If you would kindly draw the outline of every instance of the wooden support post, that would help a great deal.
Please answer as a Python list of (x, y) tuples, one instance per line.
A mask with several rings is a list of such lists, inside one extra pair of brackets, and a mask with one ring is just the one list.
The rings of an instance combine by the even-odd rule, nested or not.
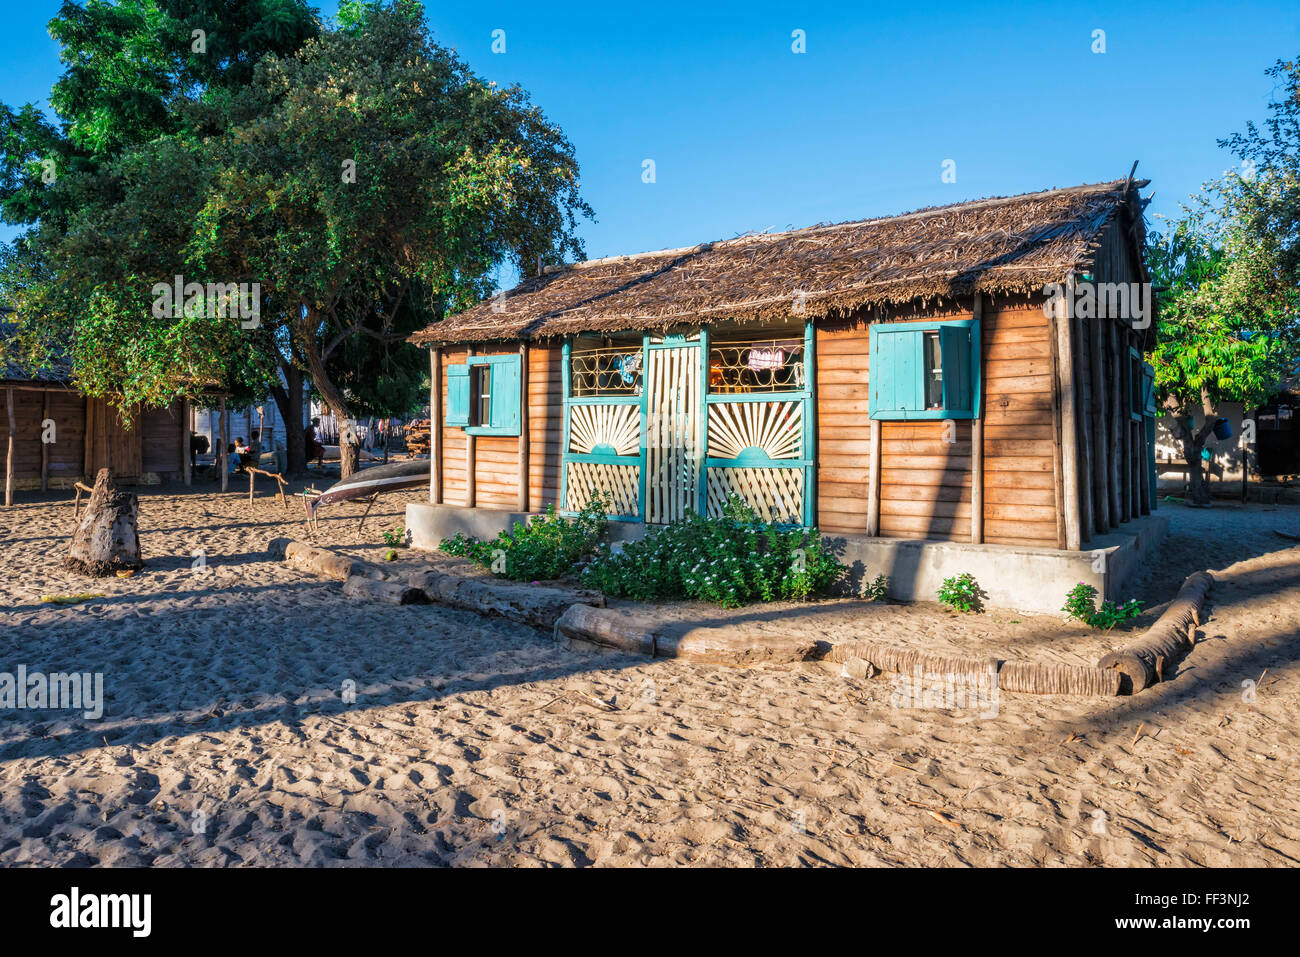
[[(465, 506), (470, 507), (476, 507), (476, 437), (466, 429), (465, 434), (466, 443), (465, 448), (465, 457), (466, 485)], [(470, 422), (475, 421), (475, 413), (478, 406), (478, 400), (471, 387), (470, 404)], [(467, 360), (474, 355), (474, 351), (471, 346), (466, 353)], [(471, 375), (470, 380), (471, 386), (475, 379)]]
[(221, 492), (227, 492), (229, 484), (228, 450), (228, 420), (225, 395), (220, 398), (219, 411), (219, 451), (217, 460), (221, 473)]
[(1110, 399), (1108, 439), (1107, 486), (1110, 502), (1110, 512), (1112, 516), (1112, 526), (1116, 528), (1127, 519), (1124, 503), (1121, 479), (1122, 471), (1122, 417), (1125, 413), (1118, 357), (1118, 335), (1116, 321), (1106, 321), (1106, 343), (1108, 347), (1106, 365), (1109, 371), (1107, 378), (1108, 394)]
[(50, 408), (49, 391), (42, 391), (42, 411), (40, 427), (38, 433), (41, 438), (41, 492), (48, 492), (49, 454), (49, 443), (44, 441), (45, 423), (50, 419)]
[(880, 535), (880, 492), (881, 488), (880, 473), (881, 468), (882, 424), (879, 419), (870, 419), (870, 439), (867, 514), (866, 534), (873, 537)]
[(1105, 333), (1105, 321), (1097, 316), (1090, 321), (1089, 370), (1092, 397), (1091, 408), (1091, 426), (1093, 434), (1093, 472), (1090, 482), (1094, 499), (1094, 516), (1098, 533), (1105, 534), (1115, 524), (1110, 511), (1109, 494), (1107, 487), (1107, 460), (1109, 452), (1108, 425), (1109, 398), (1104, 383), (1102, 364), (1104, 353), (1101, 340)]
[(1084, 346), (1083, 330), (1084, 320), (1076, 316), (1070, 322), (1076, 402), (1075, 408), (1078, 437), (1079, 466), (1078, 493), (1080, 500), (1080, 514), (1081, 536), (1084, 541), (1090, 541), (1097, 533), (1091, 484), (1093, 453), (1093, 433), (1091, 427), (1091, 414), (1093, 399), (1088, 364), (1089, 353)]
[(7, 401), (8, 432), (6, 458), (5, 507), (13, 505), (13, 490), (15, 475), (15, 442), (16, 424), (14, 391), (11, 387), (6, 389)]
[[(974, 416), (971, 425), (972, 463), (972, 489), (971, 494), (972, 516), (971, 543), (982, 544), (984, 535), (984, 432), (983, 428), (984, 404), (984, 390), (981, 386), (979, 390), (979, 406), (973, 410)], [(973, 301), (973, 318), (978, 324), (982, 317), (982, 293), (976, 290)], [(981, 346), (981, 354), (973, 357), (977, 365), (977, 374), (982, 386), (984, 365)], [(981, 344), (985, 338), (980, 336)]]
[(192, 473), (190, 453), (191, 439), (191, 403), (187, 398), (182, 400), (181, 419), (181, 442), (182, 474), (184, 483), (187, 487), (192, 485)]
[(529, 351), (527, 343), (521, 343), (519, 348), (521, 365), (520, 378), (520, 399), (521, 403), (520, 432), (518, 447), (518, 510), (525, 513), (529, 511), (529, 455), (530, 447), (529, 424)]
[(1132, 482), (1132, 468), (1131, 367), (1128, 350), (1128, 335), (1122, 327), (1117, 332), (1116, 364), (1117, 368), (1119, 419), (1121, 501), (1121, 514), (1124, 521), (1130, 521), (1136, 514)]
[(1054, 317), (1053, 323), (1056, 358), (1055, 390), (1058, 397), (1058, 413), (1060, 424), (1061, 495), (1062, 499), (1065, 548), (1071, 551), (1079, 550), (1082, 541), (1080, 513), (1078, 437), (1076, 417), (1076, 397), (1073, 369), (1072, 321), (1069, 317), (1074, 294), (1074, 281), (1072, 275), (1067, 278), (1067, 295), (1062, 307), (1066, 313)]
[(442, 351), (440, 347), (435, 347), (430, 350), (431, 385), (430, 400), (430, 502), (434, 504), (441, 504), (443, 500), (443, 444), (442, 401)]

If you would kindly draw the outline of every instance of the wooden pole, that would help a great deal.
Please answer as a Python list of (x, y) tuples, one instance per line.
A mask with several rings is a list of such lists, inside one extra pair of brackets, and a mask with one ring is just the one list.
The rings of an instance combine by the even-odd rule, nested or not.
[(1076, 402), (1075, 411), (1079, 439), (1078, 450), (1080, 457), (1078, 480), (1078, 493), (1080, 500), (1081, 538), (1089, 542), (1097, 533), (1091, 484), (1093, 453), (1093, 433), (1090, 427), (1093, 398), (1088, 363), (1089, 352), (1084, 349), (1083, 320), (1076, 316), (1070, 322), (1071, 340), (1074, 345), (1072, 352)]
[(14, 392), (13, 388), (6, 389), (7, 397), (8, 427), (6, 462), (5, 498), (5, 507), (11, 506), (13, 502), (13, 490), (15, 474), (15, 443), (16, 421), (14, 402)]
[(224, 395), (220, 398), (219, 411), (219, 451), (217, 460), (221, 471), (221, 492), (227, 492), (229, 483), (228, 450), (228, 441), (227, 437), (229, 425), (226, 404), (226, 399)]
[(443, 440), (442, 407), (442, 372), (441, 347), (430, 349), (431, 386), (430, 401), (430, 457), (431, 461), (430, 480), (430, 500), (432, 504), (441, 504), (443, 500)]
[[(971, 429), (972, 457), (972, 517), (971, 542), (975, 544), (983, 543), (984, 527), (984, 433), (983, 427), (984, 405), (984, 389), (980, 387), (978, 407), (973, 410), (974, 414)], [(982, 292), (975, 291), (973, 303), (973, 317), (978, 325), (982, 317)], [(974, 357), (981, 384), (983, 379), (983, 354)], [(979, 336), (982, 344), (984, 336)]]
[(866, 534), (871, 537), (878, 536), (880, 532), (880, 494), (881, 438), (882, 427), (879, 419), (870, 419), (870, 439), (867, 514)]
[[(475, 437), (466, 428), (465, 435), (466, 442), (465, 449), (466, 490), (465, 503), (467, 507), (476, 507), (476, 448)], [(469, 414), (473, 423), (477, 408), (477, 396), (471, 394)], [(467, 359), (473, 356), (474, 352), (473, 347), (468, 347), (466, 354)], [(470, 382), (474, 381), (471, 375)]]
[[(1049, 325), (1049, 336), (1050, 372), (1052, 385), (1050, 407), (1050, 418), (1052, 430), (1054, 516), (1056, 527), (1056, 547), (1063, 550), (1066, 546), (1066, 537), (1064, 515), (1062, 452), (1061, 403), (1056, 374), (1059, 363), (1057, 338), (1055, 325)], [(1052, 323), (1057, 321), (1053, 316)]]
[(187, 487), (192, 485), (192, 472), (190, 456), (191, 428), (192, 414), (190, 400), (187, 398), (182, 400), (181, 431), (182, 439), (181, 448), (183, 481)]
[(521, 403), (520, 426), (520, 433), (518, 445), (518, 510), (525, 513), (529, 511), (529, 451), (530, 447), (529, 424), (529, 354), (528, 343), (520, 343), (519, 349), (521, 366), (520, 377), (520, 399)]
[(1056, 315), (1054, 323), (1057, 354), (1056, 371), (1056, 390), (1059, 396), (1059, 415), (1061, 426), (1061, 473), (1064, 516), (1065, 546), (1067, 550), (1076, 551), (1081, 547), (1078, 436), (1076, 417), (1076, 397), (1073, 367), (1072, 321), (1069, 317), (1074, 290), (1073, 274), (1067, 277), (1066, 315)]
[(1103, 382), (1102, 365), (1103, 350), (1101, 340), (1104, 334), (1105, 322), (1101, 317), (1095, 317), (1090, 321), (1089, 370), (1092, 397), (1091, 408), (1091, 426), (1094, 438), (1093, 471), (1091, 482), (1094, 499), (1094, 516), (1098, 533), (1106, 534), (1115, 523), (1110, 511), (1109, 493), (1107, 487), (1107, 459), (1109, 451), (1108, 424), (1109, 397)]
[(1109, 368), (1108, 383), (1108, 394), (1110, 401), (1110, 424), (1108, 430), (1108, 442), (1107, 485), (1113, 527), (1118, 528), (1121, 523), (1129, 519), (1124, 509), (1121, 480), (1122, 454), (1122, 416), (1124, 412), (1124, 405), (1118, 359), (1118, 335), (1115, 321), (1105, 322), (1106, 328), (1107, 360), (1106, 364)]
[(44, 441), (45, 422), (50, 418), (50, 407), (49, 392), (45, 390), (42, 394), (42, 413), (39, 433), (41, 437), (41, 491), (45, 493), (48, 489), (49, 455), (49, 444)]

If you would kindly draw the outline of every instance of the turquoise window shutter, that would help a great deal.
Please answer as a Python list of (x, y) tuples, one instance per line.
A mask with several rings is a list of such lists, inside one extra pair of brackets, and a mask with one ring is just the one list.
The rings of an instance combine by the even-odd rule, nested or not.
[(876, 416), (920, 411), (924, 409), (924, 378), (922, 372), (922, 331), (909, 329), (877, 329), (874, 325), (870, 331), (870, 355), (868, 372), (869, 388), (869, 415)]
[(519, 435), (521, 427), (521, 356), (515, 355), (498, 359), (493, 362), (490, 414), (491, 418), (490, 427), (493, 434), (510, 435)]
[(943, 381), (944, 412), (972, 412), (972, 355), (970, 326), (941, 326), (939, 330)]
[(446, 426), (467, 426), (469, 422), (470, 382), (468, 365), (461, 364), (447, 366), (447, 404), (445, 422)]

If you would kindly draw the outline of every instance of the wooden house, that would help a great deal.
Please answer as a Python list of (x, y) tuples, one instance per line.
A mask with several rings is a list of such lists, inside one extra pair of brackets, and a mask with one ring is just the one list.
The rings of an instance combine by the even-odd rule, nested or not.
[(6, 459), (6, 501), (12, 502), (13, 490), (71, 486), (78, 481), (92, 481), (100, 467), (112, 468), (116, 480), (124, 484), (152, 484), (168, 478), (189, 478), (188, 436), (189, 420), (188, 404), (178, 401), (164, 408), (138, 410), (129, 427), (124, 424), (116, 409), (105, 399), (83, 396), (70, 383), (70, 369), (58, 366), (31, 369), (20, 363), (0, 361), (0, 398), (6, 407), (0, 414), (0, 452)]
[(743, 497), (765, 518), (850, 535), (1076, 549), (1152, 509), (1150, 391), (1140, 356), (1146, 322), (1124, 306), (1150, 290), (1143, 261), (1142, 181), (1128, 180), (956, 204), (885, 218), (749, 236), (695, 246), (545, 268), (509, 292), (431, 325), (410, 340), (430, 349), (432, 375), (431, 504), (503, 513), (534, 512), (550, 504), (572, 513), (598, 492), (611, 500), (613, 519), (654, 525), (697, 511), (716, 515), (731, 494)]

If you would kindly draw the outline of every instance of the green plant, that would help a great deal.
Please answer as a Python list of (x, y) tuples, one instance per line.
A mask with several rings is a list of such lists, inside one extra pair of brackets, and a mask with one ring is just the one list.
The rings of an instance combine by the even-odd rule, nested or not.
[(382, 532), (382, 536), (385, 543), (390, 546), (395, 547), (402, 545), (404, 536), (404, 529), (399, 529), (395, 531), (391, 530), (386, 530)]
[(790, 528), (762, 522), (743, 500), (732, 496), (716, 518), (691, 515), (654, 532), (641, 541), (627, 543), (619, 549), (603, 544), (582, 574), (584, 583), (612, 596), (643, 600), (689, 598), (734, 607), (758, 601), (802, 600), (825, 591), (844, 569), (838, 559), (823, 545), (816, 529)]
[(861, 594), (864, 599), (871, 602), (885, 600), (888, 596), (889, 581), (887, 576), (881, 573), (870, 584), (864, 584), (862, 590)]
[(1135, 599), (1131, 599), (1119, 606), (1108, 600), (1103, 602), (1099, 609), (1096, 604), (1097, 588), (1082, 582), (1074, 586), (1068, 594), (1063, 610), (1066, 614), (1066, 619), (1080, 621), (1095, 629), (1109, 630), (1119, 623), (1141, 615), (1141, 604)]
[(448, 554), (467, 558), (500, 576), (521, 581), (535, 581), (560, 578), (572, 575), (577, 565), (595, 551), (607, 525), (607, 502), (594, 497), (574, 518), (559, 516), (553, 504), (544, 513), (525, 522), (516, 522), (510, 531), (503, 531), (494, 539), (485, 541), (461, 534), (440, 541), (440, 549)]
[(940, 602), (960, 612), (978, 611), (981, 605), (979, 585), (968, 572), (945, 579), (938, 590), (937, 595)]

